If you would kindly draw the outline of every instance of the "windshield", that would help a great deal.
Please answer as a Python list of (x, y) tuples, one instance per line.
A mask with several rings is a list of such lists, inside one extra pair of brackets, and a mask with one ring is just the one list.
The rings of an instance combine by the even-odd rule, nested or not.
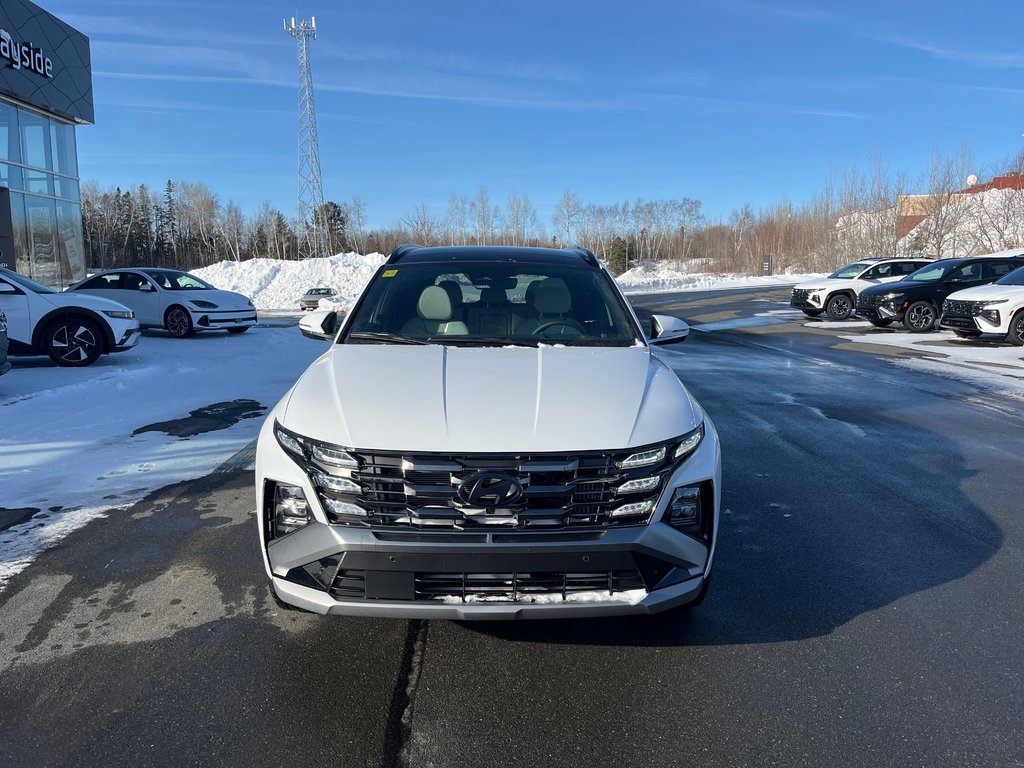
[(996, 284), (1001, 285), (1024, 286), (1024, 266), (1013, 271), (996, 281)]
[(315, 288), (308, 290), (306, 295), (317, 296), (321, 296), (332, 295), (333, 291), (328, 288)]
[(148, 269), (143, 271), (152, 278), (155, 283), (166, 290), (212, 290), (213, 286), (190, 274), (176, 270), (162, 269)]
[(39, 294), (53, 294), (58, 292), (8, 269), (4, 268), (0, 268), (0, 275), (24, 288)]
[(869, 263), (857, 262), (848, 265), (829, 275), (829, 278), (844, 279), (850, 279), (855, 278), (865, 269), (871, 265)]
[(941, 260), (928, 265), (910, 274), (904, 279), (908, 281), (929, 282), (938, 282), (948, 275), (959, 262), (954, 260)]
[(464, 346), (536, 345), (543, 343), (573, 346), (631, 346), (639, 340), (638, 331), (615, 287), (603, 271), (588, 267), (543, 263), (481, 262), (400, 264), (383, 268), (354, 312), (353, 318), (338, 343), (439, 343)]

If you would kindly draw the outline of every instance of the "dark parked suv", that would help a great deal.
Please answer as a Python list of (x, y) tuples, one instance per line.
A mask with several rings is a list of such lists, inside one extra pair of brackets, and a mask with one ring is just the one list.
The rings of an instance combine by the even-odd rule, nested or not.
[(1024, 266), (1024, 249), (975, 257), (938, 260), (920, 269), (898, 282), (869, 287), (860, 293), (856, 313), (878, 327), (884, 327), (900, 321), (911, 332), (924, 332), (932, 330), (940, 315), (944, 299), (953, 292), (993, 282), (1019, 267)]

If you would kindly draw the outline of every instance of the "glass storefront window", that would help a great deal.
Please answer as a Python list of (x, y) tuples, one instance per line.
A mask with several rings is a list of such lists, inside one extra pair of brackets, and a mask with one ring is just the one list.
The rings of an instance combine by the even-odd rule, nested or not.
[(27, 235), (24, 201), (24, 195), (13, 191), (9, 193), (10, 201), (15, 250), (15, 271), (27, 276), (31, 275), (31, 261)]
[(24, 185), (22, 188), (27, 192), (48, 195), (54, 195), (53, 182), (53, 175), (47, 173), (26, 168), (24, 171)]
[(62, 289), (65, 283), (62, 277), (62, 265), (58, 262), (55, 200), (28, 195), (25, 199), (25, 211), (27, 223), (29, 251), (31, 262), (31, 271), (25, 274), (46, 285)]
[(80, 201), (80, 190), (78, 180), (57, 176), (54, 179), (56, 186), (56, 196), (65, 198), (76, 201)]
[(40, 168), (51, 168), (49, 122), (46, 118), (28, 111), (20, 110), (20, 126), (22, 155), (24, 164)]
[(21, 158), (18, 119), (19, 111), (15, 106), (0, 100), (0, 159), (16, 162), (20, 162)]
[(75, 130), (73, 126), (52, 120), (50, 123), (51, 145), (53, 156), (52, 169), (59, 173), (71, 176), (78, 176)]
[(79, 204), (61, 201), (57, 201), (58, 257), (64, 271), (62, 286), (83, 278), (86, 274), (81, 208)]
[(20, 166), (10, 165), (4, 163), (0, 163), (0, 186), (4, 186), (13, 189), (19, 190), (23, 188), (22, 173), (22, 169)]

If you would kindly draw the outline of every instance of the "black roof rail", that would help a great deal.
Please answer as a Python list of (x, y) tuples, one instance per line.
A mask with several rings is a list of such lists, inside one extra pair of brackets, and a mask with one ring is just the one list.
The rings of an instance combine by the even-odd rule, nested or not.
[(580, 256), (585, 263), (595, 268), (599, 268), (600, 264), (591, 250), (581, 247), (573, 247), (564, 250), (570, 253), (574, 253)]
[(424, 246), (418, 244), (408, 243), (400, 245), (393, 250), (386, 261), (387, 264), (392, 264), (396, 263), (411, 252), (415, 250), (423, 248)]

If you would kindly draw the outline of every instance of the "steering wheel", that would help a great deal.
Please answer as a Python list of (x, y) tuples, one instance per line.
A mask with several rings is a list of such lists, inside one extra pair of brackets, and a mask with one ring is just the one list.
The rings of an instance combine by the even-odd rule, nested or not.
[(550, 328), (556, 326), (562, 326), (574, 329), (587, 336), (587, 331), (581, 324), (574, 320), (570, 319), (559, 319), (544, 322), (532, 331), (532, 335), (538, 335)]

